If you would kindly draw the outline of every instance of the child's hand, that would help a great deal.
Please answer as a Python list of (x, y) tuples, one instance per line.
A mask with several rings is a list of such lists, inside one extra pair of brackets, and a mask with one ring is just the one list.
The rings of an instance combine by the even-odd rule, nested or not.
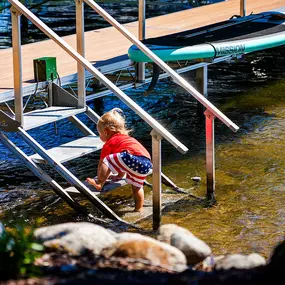
[(117, 175), (111, 175), (107, 178), (112, 181), (116, 181), (121, 179), (122, 178)]
[(124, 179), (125, 173), (120, 173), (117, 175), (111, 175), (107, 178), (112, 181), (117, 181), (122, 179), (123, 177)]

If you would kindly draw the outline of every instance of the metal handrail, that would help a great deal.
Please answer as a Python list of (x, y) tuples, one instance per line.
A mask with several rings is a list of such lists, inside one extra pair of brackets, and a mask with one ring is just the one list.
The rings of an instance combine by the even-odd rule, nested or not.
[(103, 9), (96, 3), (92, 0), (82, 0), (87, 4), (99, 14), (114, 27), (119, 31), (136, 46), (151, 59), (173, 79), (177, 83), (185, 89), (208, 110), (214, 115), (222, 121), (228, 127), (235, 132), (240, 128), (228, 118), (191, 85), (157, 56), (126, 29)]
[(154, 119), (136, 103), (130, 98), (121, 90), (107, 78), (102, 74), (88, 61), (77, 52), (46, 25), (37, 17), (31, 12), (22, 4), (17, 0), (8, 0), (15, 8), (24, 15), (34, 24), (50, 38), (53, 40), (71, 56), (79, 63), (80, 63), (91, 73), (98, 79), (129, 107), (147, 123), (159, 134), (175, 147), (179, 151), (182, 153), (186, 153), (189, 149), (179, 141), (158, 122)]

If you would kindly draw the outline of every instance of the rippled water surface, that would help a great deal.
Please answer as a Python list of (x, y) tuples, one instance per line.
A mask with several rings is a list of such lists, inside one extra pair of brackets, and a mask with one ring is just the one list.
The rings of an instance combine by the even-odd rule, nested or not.
[[(200, 202), (189, 197), (166, 209), (163, 213), (163, 223), (176, 223), (187, 228), (210, 245), (216, 254), (240, 252), (248, 253), (255, 251), (267, 257), (277, 242), (283, 239), (285, 227), (285, 212), (284, 208), (285, 194), (284, 176), (285, 156), (284, 152), (285, 142), (285, 79), (285, 48), (283, 47), (248, 55), (242, 62), (216, 64), (209, 67), (209, 100), (241, 128), (235, 134), (216, 118), (215, 125), (216, 159), (216, 196), (218, 203), (212, 207), (206, 207)], [(146, 97), (142, 95), (147, 86), (127, 91), (129, 95), (160, 122), (189, 148), (187, 155), (181, 155), (166, 142), (162, 143), (163, 155), (163, 172), (180, 186), (186, 189), (192, 188), (192, 193), (201, 196), (205, 195), (205, 135), (204, 120), (197, 117), (196, 101), (180, 87), (168, 80), (159, 82), (154, 92)], [(21, 218), (32, 223), (36, 218), (40, 218), (39, 223), (43, 225), (82, 219), (50, 192), (48, 187), (37, 179), (6, 149), (0, 144), (0, 186), (2, 190), (9, 190), (1, 192), (0, 217), (7, 225), (12, 225)], [(151, 145), (150, 130), (144, 123), (113, 96), (108, 96), (89, 105), (101, 114), (115, 106), (124, 109), (130, 126), (134, 129), (134, 135), (150, 149)], [(53, 125), (43, 127), (39, 130), (29, 132), (47, 148), (80, 136), (68, 122), (58, 122), (59, 135), (55, 134)], [(94, 173), (97, 165), (98, 154), (92, 154), (65, 165), (81, 179)], [(107, 195), (104, 199), (113, 209), (118, 210), (124, 205), (132, 203), (131, 193), (127, 187)], [(151, 229), (151, 219), (140, 223), (141, 228)], [(197, 184), (190, 179), (194, 176), (200, 176), (203, 180)], [(193, 83), (193, 72), (182, 75)], [(14, 140), (29, 153), (29, 149), (14, 136)], [(95, 126), (89, 125), (94, 130)]]

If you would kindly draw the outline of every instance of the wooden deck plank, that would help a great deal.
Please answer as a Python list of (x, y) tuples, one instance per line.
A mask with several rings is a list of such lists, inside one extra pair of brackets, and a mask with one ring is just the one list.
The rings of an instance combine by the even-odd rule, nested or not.
[[(173, 33), (187, 30), (221, 21), (228, 19), (235, 14), (239, 14), (240, 0), (228, 0), (228, 1), (174, 13), (162, 16), (147, 19), (146, 24), (146, 36), (147, 38), (165, 35)], [(23, 80), (24, 87), (30, 84), (33, 80), (33, 59), (45, 56), (56, 56), (58, 72), (61, 77), (76, 73), (77, 66), (75, 60), (59, 47), (51, 39), (39, 42), (22, 46)], [(85, 32), (86, 51), (86, 58), (93, 63), (98, 62), (126, 54), (131, 43), (120, 34), (115, 28), (110, 27), (98, 30)], [(0, 94), (13, 89), (13, 73), (12, 48), (0, 50)], [(281, 7), (285, 5), (285, 0), (248, 0), (246, 2), (247, 14), (252, 12), (257, 13), (270, 10)], [(133, 22), (123, 25), (133, 34), (138, 35), (138, 22)], [(75, 49), (76, 43), (75, 35), (65, 36), (64, 40)]]

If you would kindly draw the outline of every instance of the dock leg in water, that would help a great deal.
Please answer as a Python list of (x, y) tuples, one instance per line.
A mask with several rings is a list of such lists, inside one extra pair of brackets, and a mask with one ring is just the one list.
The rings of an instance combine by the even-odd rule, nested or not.
[(207, 189), (206, 198), (210, 201), (214, 203), (215, 203), (215, 198), (214, 194), (215, 190), (215, 161), (214, 140), (214, 122), (215, 116), (208, 110), (205, 111), (206, 123), (206, 165), (207, 185)]
[(159, 77), (159, 76), (161, 69), (156, 63), (152, 63), (153, 67), (153, 73), (151, 82), (148, 88), (144, 93), (144, 95), (147, 95), (153, 91), (158, 81)]
[(151, 131), (152, 141), (152, 151), (153, 173), (152, 175), (153, 179), (153, 230), (157, 230), (159, 227), (161, 223), (161, 192), (162, 188), (161, 183), (161, 144), (162, 136), (155, 131), (153, 130)]
[[(208, 85), (208, 70), (207, 66), (203, 66), (197, 69), (196, 70), (196, 85), (197, 89), (201, 94), (207, 98), (208, 89), (207, 91)], [(204, 115), (205, 108), (201, 103), (197, 102), (197, 115), (201, 118), (203, 118), (203, 113)], [(203, 59), (199, 60), (201, 62), (202, 60)]]

